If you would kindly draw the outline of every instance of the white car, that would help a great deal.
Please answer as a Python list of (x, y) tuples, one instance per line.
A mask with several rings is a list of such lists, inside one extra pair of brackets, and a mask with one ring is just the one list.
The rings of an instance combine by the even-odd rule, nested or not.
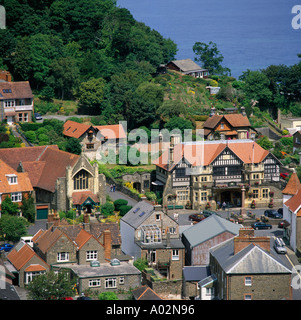
[(282, 254), (286, 254), (287, 252), (287, 248), (286, 250), (285, 244), (282, 238), (276, 238), (274, 243), (274, 247), (277, 253)]

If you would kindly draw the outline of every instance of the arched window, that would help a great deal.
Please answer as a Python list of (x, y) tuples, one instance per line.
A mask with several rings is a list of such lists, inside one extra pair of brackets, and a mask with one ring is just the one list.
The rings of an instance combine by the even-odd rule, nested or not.
[(77, 190), (88, 189), (88, 172), (82, 169), (82, 170), (77, 173), (74, 178), (74, 190)]

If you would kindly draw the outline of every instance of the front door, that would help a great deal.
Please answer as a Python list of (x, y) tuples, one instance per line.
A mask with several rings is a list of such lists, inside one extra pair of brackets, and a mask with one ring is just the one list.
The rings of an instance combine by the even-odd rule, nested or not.
[(14, 121), (13, 122), (14, 119), (13, 118), (15, 117), (11, 116), (7, 116), (7, 124), (12, 125)]

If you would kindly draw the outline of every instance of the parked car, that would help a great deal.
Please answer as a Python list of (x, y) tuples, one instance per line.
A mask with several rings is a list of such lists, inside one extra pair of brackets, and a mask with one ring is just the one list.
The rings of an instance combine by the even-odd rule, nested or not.
[(277, 211), (279, 214), (283, 216), (283, 208), (279, 208)]
[(284, 179), (287, 179), (289, 177), (289, 173), (280, 173), (280, 177)]
[(256, 222), (251, 225), (252, 228), (257, 230), (262, 229), (271, 229), (272, 227), (272, 225), (262, 222)]
[(287, 248), (286, 250), (285, 244), (282, 238), (276, 238), (274, 243), (274, 247), (277, 253), (282, 254), (286, 254), (287, 252)]
[(264, 213), (265, 216), (277, 219), (279, 218), (280, 220), (283, 216), (280, 214), (275, 210), (265, 210)]
[(43, 119), (41, 115), (38, 113), (34, 113), (35, 120), (42, 120)]
[(14, 245), (6, 243), (4, 243), (4, 244), (0, 246), (0, 251), (2, 251), (9, 252), (14, 246)]
[(205, 216), (202, 214), (193, 214), (189, 215), (189, 221), (194, 221), (199, 222), (205, 219)]

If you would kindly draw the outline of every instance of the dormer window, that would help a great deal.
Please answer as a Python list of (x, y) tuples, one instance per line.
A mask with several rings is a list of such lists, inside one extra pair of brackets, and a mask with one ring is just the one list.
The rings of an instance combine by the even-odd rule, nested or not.
[(17, 184), (18, 184), (18, 182), (17, 175), (12, 174), (10, 175), (6, 175), (8, 182), (10, 185)]

